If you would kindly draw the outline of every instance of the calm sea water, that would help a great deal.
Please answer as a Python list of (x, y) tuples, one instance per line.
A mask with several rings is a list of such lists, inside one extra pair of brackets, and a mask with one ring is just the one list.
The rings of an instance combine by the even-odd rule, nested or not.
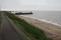
[(33, 11), (33, 14), (31, 15), (23, 15), (26, 16), (33, 17), (46, 20), (49, 21), (51, 21), (55, 23), (61, 24), (61, 11)]

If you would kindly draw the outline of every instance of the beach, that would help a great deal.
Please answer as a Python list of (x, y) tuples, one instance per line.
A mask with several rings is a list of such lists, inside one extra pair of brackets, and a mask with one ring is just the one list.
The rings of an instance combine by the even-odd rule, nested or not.
[(16, 16), (23, 19), (29, 23), (40, 29), (41, 29), (45, 32), (46, 36), (53, 39), (54, 40), (61, 40), (61, 25), (53, 23), (40, 20), (26, 16), (22, 16), (24, 15), (20, 16)]

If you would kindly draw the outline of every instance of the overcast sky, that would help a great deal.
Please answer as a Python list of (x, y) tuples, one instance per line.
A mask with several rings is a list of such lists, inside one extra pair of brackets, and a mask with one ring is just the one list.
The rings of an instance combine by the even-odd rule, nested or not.
[(15, 10), (35, 10), (33, 9), (38, 10), (61, 10), (61, 0), (0, 0), (0, 8), (2, 9)]

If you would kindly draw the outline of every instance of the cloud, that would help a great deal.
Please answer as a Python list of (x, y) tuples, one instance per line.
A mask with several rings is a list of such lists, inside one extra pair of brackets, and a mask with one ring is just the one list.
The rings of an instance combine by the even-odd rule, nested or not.
[(0, 4), (1, 8), (4, 9), (10, 9), (8, 10), (13, 9), (17, 10), (20, 9), (21, 11), (21, 9), (25, 10), (23, 9), (31, 10), (35, 9), (44, 10), (60, 10), (61, 8), (61, 0), (2, 0), (4, 1), (0, 0), (1, 1), (2, 1)]

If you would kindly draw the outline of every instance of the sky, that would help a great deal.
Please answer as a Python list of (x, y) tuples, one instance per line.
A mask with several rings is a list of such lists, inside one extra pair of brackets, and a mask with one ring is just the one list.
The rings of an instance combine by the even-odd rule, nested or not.
[(61, 0), (0, 0), (0, 9), (5, 10), (61, 10)]

